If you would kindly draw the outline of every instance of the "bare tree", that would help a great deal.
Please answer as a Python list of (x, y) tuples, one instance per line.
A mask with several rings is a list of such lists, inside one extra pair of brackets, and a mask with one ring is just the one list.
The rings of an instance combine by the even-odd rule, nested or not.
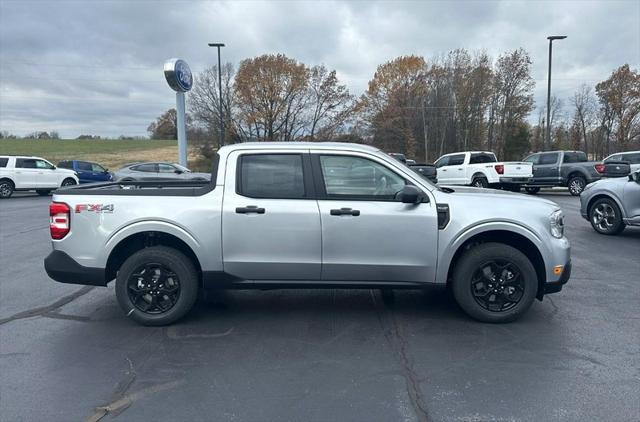
[(579, 133), (584, 145), (584, 151), (588, 156), (590, 152), (588, 134), (594, 121), (596, 107), (595, 98), (590, 87), (583, 83), (574, 95), (571, 101), (574, 108), (574, 123), (576, 123), (579, 129)]

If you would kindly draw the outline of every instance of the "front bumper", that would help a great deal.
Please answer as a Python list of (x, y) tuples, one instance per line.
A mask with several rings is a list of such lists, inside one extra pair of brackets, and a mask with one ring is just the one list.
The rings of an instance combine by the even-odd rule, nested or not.
[(100, 286), (106, 286), (105, 271), (103, 268), (95, 268), (82, 266), (67, 254), (64, 251), (54, 250), (44, 259), (44, 266), (49, 277), (56, 281), (64, 283)]
[(563, 287), (568, 281), (571, 275), (572, 265), (571, 259), (564, 267), (563, 272), (559, 280), (554, 282), (549, 282), (545, 283), (544, 290), (544, 294), (556, 293), (561, 291)]

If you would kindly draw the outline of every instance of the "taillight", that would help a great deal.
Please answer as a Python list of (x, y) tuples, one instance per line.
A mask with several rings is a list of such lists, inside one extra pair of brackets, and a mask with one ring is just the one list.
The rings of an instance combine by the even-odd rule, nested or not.
[(50, 234), (52, 239), (58, 240), (63, 238), (70, 232), (70, 209), (68, 205), (64, 203), (52, 202), (49, 207), (50, 219)]
[(601, 174), (603, 174), (605, 171), (605, 165), (603, 164), (597, 164), (594, 166), (596, 171)]
[(495, 169), (498, 174), (504, 174), (504, 165), (494, 165)]

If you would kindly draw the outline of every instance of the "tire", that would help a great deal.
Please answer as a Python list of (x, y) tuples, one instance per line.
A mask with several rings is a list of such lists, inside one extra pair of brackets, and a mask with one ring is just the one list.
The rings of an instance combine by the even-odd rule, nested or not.
[(540, 188), (538, 187), (525, 187), (525, 190), (527, 194), (537, 194), (540, 190)]
[(13, 183), (9, 180), (3, 180), (1, 181), (0, 182), (0, 199), (3, 199), (11, 197), (14, 191), (14, 187)]
[(38, 189), (37, 191), (36, 189), (36, 193), (41, 196), (48, 196), (50, 194), (50, 190), (42, 190)]
[(601, 198), (594, 202), (589, 209), (589, 220), (594, 230), (600, 234), (609, 235), (616, 235), (622, 232), (625, 227), (620, 210), (615, 201), (607, 198)]
[(119, 269), (116, 279), (116, 295), (119, 304), (127, 316), (140, 324), (150, 326), (160, 326), (170, 324), (180, 319), (190, 311), (197, 300), (199, 288), (199, 277), (193, 262), (178, 250), (163, 246), (155, 246), (140, 250), (129, 257)]
[(567, 185), (569, 192), (572, 196), (579, 196), (584, 189), (586, 185), (586, 181), (584, 177), (580, 176), (573, 176), (568, 181)]
[[(514, 321), (524, 314), (531, 306), (538, 290), (538, 283), (536, 271), (527, 257), (520, 251), (510, 246), (499, 243), (485, 243), (474, 247), (464, 253), (457, 263), (453, 274), (452, 287), (456, 301), (467, 314), (478, 321), (492, 323), (504, 323)], [(508, 281), (509, 274), (516, 276), (512, 281)]]
[(77, 184), (75, 180), (71, 178), (66, 178), (68, 179), (64, 179), (61, 185), (61, 187), (65, 187), (72, 186)]
[(472, 181), (471, 186), (479, 188), (487, 188), (489, 184), (488, 183), (487, 179), (484, 177), (474, 177), (474, 179)]

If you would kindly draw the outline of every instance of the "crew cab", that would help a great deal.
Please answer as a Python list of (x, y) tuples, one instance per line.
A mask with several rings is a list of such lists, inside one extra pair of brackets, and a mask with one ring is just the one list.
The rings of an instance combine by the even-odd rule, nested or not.
[(506, 188), (510, 190), (519, 191), (521, 185), (529, 182), (533, 174), (531, 164), (519, 162), (498, 162), (494, 152), (473, 151), (469, 152), (460, 152), (443, 155), (434, 163), (438, 172), (438, 182), (443, 185), (468, 185), (481, 188), (494, 187)]
[(581, 151), (550, 151), (548, 152), (540, 152), (532, 154), (526, 157), (523, 161), (533, 164), (533, 179), (525, 187), (527, 193), (534, 194), (538, 192), (541, 187), (552, 187), (559, 186), (568, 188), (570, 194), (577, 197), (584, 189), (586, 185), (600, 179), (603, 175), (605, 171), (605, 166), (600, 162), (588, 161), (585, 153)]
[(78, 176), (80, 183), (90, 183), (110, 181), (113, 179), (113, 175), (104, 167), (98, 163), (79, 160), (63, 160), (58, 163), (58, 167), (69, 169), (75, 171)]
[(79, 186), (55, 192), (50, 208), (50, 228), (53, 250), (43, 263), (49, 276), (60, 282), (103, 286), (115, 279), (116, 296), (125, 315), (144, 325), (165, 325), (178, 320), (192, 308), (200, 292), (208, 289), (289, 288), (398, 288), (421, 289), (431, 286), (449, 286), (461, 307), (472, 317), (485, 322), (512, 322), (530, 308), (534, 299), (561, 290), (571, 273), (570, 246), (564, 234), (563, 213), (554, 202), (505, 192), (468, 188), (439, 188), (390, 156), (370, 146), (338, 143), (258, 143), (235, 144), (220, 148), (214, 159), (211, 181), (179, 181), (115, 182)]
[(64, 187), (78, 184), (79, 180), (77, 175), (74, 171), (65, 169), (58, 168), (45, 159), (39, 157), (25, 156), (0, 156), (0, 198), (8, 198), (12, 195), (14, 191), (23, 191), (34, 190), (40, 195), (48, 195), (51, 191), (60, 187)]

